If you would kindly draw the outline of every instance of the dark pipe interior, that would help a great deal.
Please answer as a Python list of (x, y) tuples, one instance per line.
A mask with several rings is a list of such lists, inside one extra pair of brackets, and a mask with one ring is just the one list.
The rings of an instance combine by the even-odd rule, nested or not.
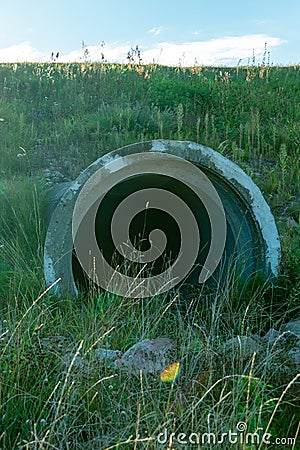
[[(200, 232), (200, 249), (196, 263), (185, 281), (189, 283), (196, 282), (209, 250), (211, 235), (211, 228), (208, 215), (202, 202), (191, 189), (181, 182), (173, 178), (156, 174), (145, 174), (131, 177), (118, 184), (106, 194), (98, 209), (95, 226), (97, 241), (106, 259), (113, 267), (120, 266), (118, 270), (133, 277), (141, 268), (139, 263), (131, 263), (131, 268), (126, 264), (122, 256), (115, 250), (110, 233), (110, 227), (113, 214), (119, 203), (130, 194), (139, 190), (147, 188), (159, 188), (170, 191), (180, 197), (191, 209), (197, 221)], [(148, 209), (137, 214), (133, 219), (130, 225), (130, 236), (131, 240), (139, 250), (146, 250), (150, 246), (147, 238), (152, 229), (162, 229), (167, 237), (167, 244), (164, 254), (152, 264), (150, 270), (153, 275), (161, 273), (177, 258), (180, 247), (180, 232), (176, 221), (165, 212), (157, 209)], [(73, 274), (76, 285), (80, 289), (85, 287), (91, 283), (83, 272), (74, 253), (73, 258)], [(145, 277), (150, 274), (144, 273)]]

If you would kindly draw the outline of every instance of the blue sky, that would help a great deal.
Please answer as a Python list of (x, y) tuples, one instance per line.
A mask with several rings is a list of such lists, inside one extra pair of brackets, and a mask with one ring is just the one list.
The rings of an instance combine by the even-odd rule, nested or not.
[(92, 60), (100, 60), (102, 51), (109, 62), (117, 61), (125, 63), (127, 53), (131, 46), (139, 45), (144, 62), (157, 62), (163, 64), (175, 64), (189, 65), (194, 64), (235, 65), (242, 58), (242, 64), (247, 64), (254, 50), (257, 62), (261, 61), (266, 41), (271, 61), (275, 64), (300, 64), (300, 35), (299, 30), (300, 0), (252, 0), (248, 1), (236, 0), (186, 0), (178, 3), (173, 0), (154, 0), (145, 2), (134, 0), (48, 0), (2, 0), (0, 11), (0, 62), (13, 61), (49, 61), (51, 52), (60, 52), (59, 61), (83, 60), (82, 40), (89, 51), (88, 58)]

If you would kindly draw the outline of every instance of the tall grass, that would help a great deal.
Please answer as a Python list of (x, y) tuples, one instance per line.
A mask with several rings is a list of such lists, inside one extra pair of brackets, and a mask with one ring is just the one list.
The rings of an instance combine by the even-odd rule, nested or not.
[[(237, 422), (246, 422), (249, 432), (267, 430), (275, 437), (297, 437), (299, 412), (299, 379), (288, 355), (291, 343), (281, 340), (271, 345), (266, 344), (255, 354), (248, 355), (243, 348), (226, 347), (228, 340), (236, 336), (262, 336), (270, 329), (299, 316), (300, 285), (299, 158), (300, 137), (299, 67), (170, 68), (153, 65), (65, 64), (0, 64), (0, 340), (1, 344), (0, 397), (0, 449), (41, 449), (172, 448), (159, 446), (157, 435), (165, 429), (176, 434), (236, 432)], [(41, 178), (42, 170), (50, 167), (73, 179), (92, 161), (107, 151), (138, 141), (158, 138), (189, 139), (211, 146), (240, 164), (261, 188), (274, 213), (280, 232), (283, 249), (281, 275), (272, 289), (259, 283), (245, 293), (229, 276), (226, 284), (209, 299), (196, 289), (174, 292), (153, 299), (133, 300), (91, 290), (77, 299), (57, 298), (45, 290), (43, 278), (43, 245), (45, 230), (43, 209), (46, 187)], [(155, 377), (135, 376), (97, 359), (97, 347), (124, 350), (143, 338), (169, 337), (178, 343), (173, 358), (181, 364), (181, 374), (175, 382), (166, 385)], [(201, 448), (233, 448), (225, 443)], [(256, 447), (240, 443), (236, 448), (247, 449)]]
[[(288, 359), (286, 350), (277, 345), (267, 346), (256, 355), (247, 356), (242, 349), (228, 348), (225, 343), (231, 337), (265, 329), (271, 317), (263, 305), (258, 305), (262, 298), (258, 289), (250, 300), (243, 299), (233, 308), (230, 296), (218, 292), (211, 306), (195, 306), (192, 313), (182, 307), (179, 295), (144, 300), (140, 302), (104, 294), (77, 300), (51, 298), (47, 293), (36, 299), (30, 306), (22, 305), (7, 316), (3, 337), (2, 370), (3, 375), (1, 412), (3, 448), (131, 448), (136, 438), (140, 448), (160, 448), (156, 437), (166, 427), (168, 432), (201, 433), (210, 432), (220, 436), (222, 432), (235, 431), (238, 422), (246, 422), (249, 430), (267, 429), (275, 437), (295, 437), (297, 429), (297, 391), (294, 383), (288, 384), (297, 374), (285, 369)], [(97, 359), (97, 347), (124, 350), (145, 337), (153, 338), (159, 336), (169, 337), (177, 342), (174, 359), (180, 362), (183, 371), (175, 383), (165, 384), (155, 377), (136, 377)], [(234, 294), (232, 285), (226, 293)], [(223, 444), (213, 448), (228, 448)], [(139, 437), (135, 438), (138, 425)]]
[[(200, 142), (230, 154), (239, 152), (242, 158), (258, 161), (259, 157), (276, 158), (282, 145), (286, 146), (288, 155), (295, 151), (299, 157), (299, 66), (287, 67), (244, 67), (223, 69), (199, 67), (175, 69), (153, 65), (146, 66), (98, 64), (94, 63), (68, 64), (6, 64), (0, 66), (1, 116), (0, 128), (2, 137), (1, 166), (6, 172), (35, 172), (51, 163), (74, 176), (90, 162), (105, 152), (119, 146), (147, 139), (180, 137)], [(26, 149), (28, 158), (16, 159), (20, 146)], [(31, 167), (25, 163), (31, 160)]]

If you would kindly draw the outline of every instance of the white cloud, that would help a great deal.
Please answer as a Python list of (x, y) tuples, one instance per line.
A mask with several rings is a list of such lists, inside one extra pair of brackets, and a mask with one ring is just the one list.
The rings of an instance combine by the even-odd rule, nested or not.
[(127, 60), (127, 56), (128, 52), (131, 48), (130, 42), (129, 44), (116, 45), (112, 46), (110, 45), (100, 46), (102, 45), (94, 46), (87, 46), (86, 49), (87, 52), (85, 56), (82, 49), (73, 51), (60, 57), (58, 61), (65, 62), (84, 61), (85, 59), (89, 61), (100, 61), (102, 58), (102, 53), (106, 61), (111, 62), (118, 62), (125, 63)]
[(162, 27), (156, 27), (158, 28), (153, 27), (155, 28), (150, 29), (149, 32), (150, 33), (154, 34), (154, 36), (158, 36), (161, 32), (162, 31)]
[(270, 19), (258, 19), (251, 21), (252, 24), (257, 25), (270, 25), (274, 23), (274, 21)]
[(241, 58), (246, 64), (248, 58), (252, 56), (253, 48), (256, 58), (261, 58), (264, 52), (265, 43), (266, 41), (268, 50), (280, 45), (285, 42), (281, 39), (264, 35), (245, 35), (247, 36), (229, 37), (225, 37), (203, 41), (189, 42), (178, 44), (163, 42), (157, 44), (156, 48), (150, 49), (142, 52), (143, 60), (151, 62), (153, 61), (161, 64), (172, 65), (177, 65), (180, 61), (182, 65), (191, 66), (195, 64), (195, 59), (199, 65), (235, 65)]
[(31, 46), (29, 42), (24, 42), (19, 44), (10, 46), (6, 48), (0, 50), (0, 62), (20, 62), (41, 61), (46, 60), (47, 56), (46, 54), (39, 51)]
[[(231, 36), (213, 39), (206, 41), (187, 42), (178, 44), (170, 42), (161, 42), (150, 48), (144, 48), (140, 45), (141, 54), (143, 63), (155, 63), (167, 65), (180, 65), (193, 66), (196, 60), (199, 65), (235, 65), (240, 58), (246, 64), (252, 56), (253, 48), (256, 59), (262, 58), (266, 41), (268, 51), (286, 42), (279, 38), (267, 36), (262, 34), (255, 34), (253, 35), (237, 36), (233, 37)], [(131, 43), (122, 43), (122, 45), (118, 44), (101, 46), (87, 46), (88, 53), (85, 57), (82, 49), (75, 50), (67, 54), (61, 54), (58, 60), (61, 62), (72, 62), (88, 60), (95, 61), (101, 61), (102, 52), (105, 59), (109, 62), (127, 62), (127, 54), (131, 47)], [(0, 62), (21, 62), (26, 61), (41, 62), (50, 60), (50, 55), (39, 51), (32, 46), (27, 42), (4, 49), (0, 49)]]

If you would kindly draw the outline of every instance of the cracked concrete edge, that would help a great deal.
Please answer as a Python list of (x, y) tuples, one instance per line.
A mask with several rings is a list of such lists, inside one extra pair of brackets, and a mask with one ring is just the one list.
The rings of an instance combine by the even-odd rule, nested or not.
[(281, 248), (279, 236), (275, 221), (270, 209), (259, 188), (253, 181), (239, 166), (211, 148), (189, 141), (169, 141), (159, 140), (153, 142), (151, 151), (166, 152), (173, 153), (172, 147), (176, 147), (176, 155), (186, 158), (192, 162), (204, 166), (224, 179), (236, 189), (250, 206), (255, 220), (259, 226), (266, 248), (266, 257), (267, 271), (271, 272), (274, 277), (278, 276), (280, 258), (281, 256)]

